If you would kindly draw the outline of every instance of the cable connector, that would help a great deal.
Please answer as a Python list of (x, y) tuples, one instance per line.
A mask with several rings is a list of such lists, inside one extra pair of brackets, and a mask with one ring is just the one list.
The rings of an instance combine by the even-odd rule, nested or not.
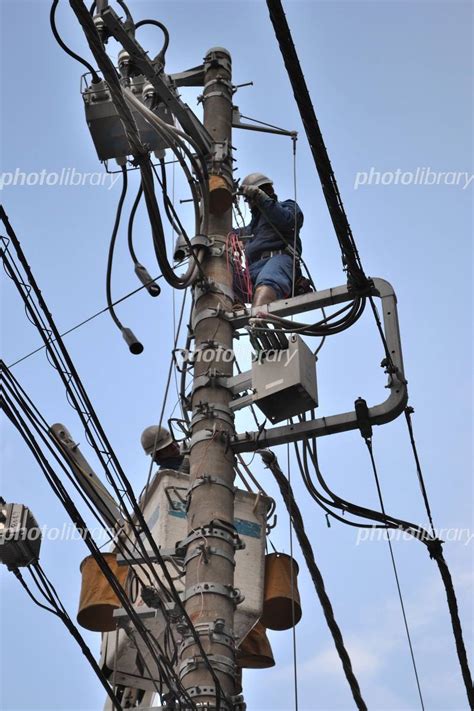
[(134, 266), (134, 270), (136, 275), (140, 281), (145, 287), (148, 292), (152, 297), (156, 297), (161, 293), (161, 289), (159, 285), (155, 282), (146, 268), (141, 264), (137, 262)]
[(140, 343), (130, 328), (122, 327), (121, 332), (124, 339), (129, 347), (130, 352), (135, 355), (143, 353), (144, 348), (141, 342)]
[(356, 416), (358, 424), (358, 426), (362, 436), (367, 442), (371, 440), (373, 432), (372, 431), (372, 427), (370, 421), (369, 411), (366, 400), (360, 397), (354, 402)]

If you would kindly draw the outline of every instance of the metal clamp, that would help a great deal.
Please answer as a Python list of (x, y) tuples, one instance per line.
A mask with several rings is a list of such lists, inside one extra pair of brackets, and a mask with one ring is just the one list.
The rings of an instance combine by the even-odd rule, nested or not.
[(204, 309), (200, 312), (193, 316), (192, 324), (192, 328), (193, 332), (197, 329), (196, 328), (201, 321), (211, 318), (221, 318), (225, 320), (229, 319), (228, 312), (219, 305), (216, 306), (216, 307)]
[(241, 592), (239, 588), (235, 588), (230, 585), (225, 585), (213, 582), (202, 582), (185, 589), (183, 600), (185, 602), (198, 595), (209, 594), (220, 595), (231, 599), (234, 603), (236, 605), (240, 604), (246, 598)]
[(198, 529), (193, 530), (186, 538), (176, 544), (176, 555), (184, 555), (189, 544), (198, 539), (215, 538), (225, 541), (234, 547), (235, 551), (245, 548), (245, 543), (243, 542), (233, 526), (219, 521), (212, 521), (210, 524), (202, 526)]
[(210, 293), (221, 294), (228, 297), (232, 301), (234, 297), (233, 288), (223, 283), (208, 279), (201, 279), (194, 283), (194, 291), (195, 303), (204, 295)]
[(207, 484), (213, 484), (222, 486), (227, 489), (233, 494), (235, 494), (237, 488), (220, 477), (207, 474), (205, 474), (195, 479), (195, 480), (191, 485), (188, 491), (187, 495), (188, 499), (193, 491), (200, 486)]
[(193, 559), (202, 555), (206, 558), (209, 555), (216, 555), (224, 558), (230, 562), (234, 568), (235, 566), (235, 561), (232, 555), (220, 548), (218, 548), (202, 544), (194, 549), (191, 553), (187, 553), (184, 560), (184, 564), (186, 565)]
[(219, 439), (224, 442), (228, 445), (230, 436), (228, 432), (224, 430), (220, 430), (215, 427), (213, 429), (209, 429), (203, 430), (193, 434), (190, 441), (189, 450), (191, 451), (194, 446), (202, 442), (211, 440), (212, 439), (217, 440)]
[(219, 671), (230, 676), (233, 679), (235, 675), (235, 664), (232, 659), (229, 658), (222, 655), (208, 654), (206, 662), (202, 657), (194, 656), (185, 658), (178, 667), (178, 672), (181, 679), (189, 673), (210, 662), (214, 670)]
[(191, 420), (191, 425), (192, 427), (201, 421), (211, 419), (220, 420), (232, 426), (234, 421), (234, 413), (232, 409), (226, 405), (214, 404), (206, 405), (208, 404), (199, 402), (197, 405)]
[[(216, 621), (209, 623), (199, 623), (194, 626), (194, 629), (200, 637), (206, 637), (210, 641), (225, 646), (233, 651), (235, 647), (234, 635), (230, 631), (226, 630), (223, 619), (218, 618)], [(196, 644), (195, 635), (190, 632), (188, 625), (184, 631), (181, 626), (180, 630), (183, 634), (183, 639), (180, 645), (180, 655), (181, 657), (186, 649)]]

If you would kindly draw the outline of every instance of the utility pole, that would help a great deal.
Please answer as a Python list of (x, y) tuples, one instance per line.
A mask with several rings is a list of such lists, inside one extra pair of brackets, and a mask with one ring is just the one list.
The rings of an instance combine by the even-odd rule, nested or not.
[[(234, 589), (234, 552), (237, 538), (234, 531), (234, 456), (229, 444), (234, 431), (233, 416), (229, 408), (231, 392), (216, 381), (218, 376), (231, 377), (233, 365), (231, 358), (222, 358), (223, 353), (232, 351), (233, 329), (230, 323), (209, 309), (232, 310), (232, 271), (227, 268), (225, 240), (232, 227), (232, 166), (231, 143), (232, 106), (231, 57), (227, 50), (213, 47), (205, 57), (203, 102), (205, 127), (214, 142), (209, 164), (210, 182), (210, 215), (208, 233), (213, 245), (201, 264), (206, 278), (194, 287), (195, 300), (192, 317), (196, 349), (200, 354), (195, 363), (192, 408), (188, 526), (185, 587), (186, 610), (195, 627), (222, 689), (227, 697), (236, 695), (235, 644), (233, 634), (235, 602)], [(187, 629), (180, 652), (179, 674), (183, 684), (197, 704), (216, 709), (216, 685), (191, 634)], [(219, 706), (223, 710), (229, 708), (223, 698)]]

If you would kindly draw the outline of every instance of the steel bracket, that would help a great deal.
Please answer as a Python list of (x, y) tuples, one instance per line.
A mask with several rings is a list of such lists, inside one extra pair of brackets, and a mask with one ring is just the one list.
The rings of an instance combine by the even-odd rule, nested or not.
[[(391, 285), (383, 279), (373, 278), (370, 288), (370, 295), (381, 298), (384, 333), (390, 359), (383, 359), (382, 364), (390, 378), (387, 387), (390, 391), (389, 397), (382, 403), (368, 408), (368, 422), (371, 426), (385, 424), (397, 418), (405, 409), (408, 399), (407, 382), (404, 374), (402, 353), (395, 293)], [(285, 443), (298, 441), (310, 437), (318, 437), (358, 429), (359, 425), (356, 410), (345, 413), (323, 417), (308, 421), (239, 434), (234, 437), (231, 446), (234, 452), (254, 451), (259, 448), (272, 447)], [(277, 301), (263, 307), (258, 307), (258, 310), (285, 317), (291, 315), (353, 300), (355, 295), (352, 289), (346, 285), (327, 290)], [(232, 319), (235, 328), (245, 326), (249, 316), (240, 314)], [(256, 317), (257, 309), (251, 308), (250, 317)]]
[(102, 13), (102, 18), (111, 34), (129, 53), (131, 59), (137, 67), (150, 82), (153, 86), (158, 96), (178, 119), (184, 130), (195, 139), (204, 154), (209, 155), (213, 142), (211, 136), (191, 110), (179, 97), (169, 78), (162, 72), (157, 72), (153, 63), (136, 39), (128, 34), (124, 28), (120, 19), (111, 7), (107, 6)]

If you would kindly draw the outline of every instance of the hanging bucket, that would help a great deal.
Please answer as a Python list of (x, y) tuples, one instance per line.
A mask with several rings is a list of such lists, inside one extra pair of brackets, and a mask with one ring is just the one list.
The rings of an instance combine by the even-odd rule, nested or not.
[(233, 198), (232, 192), (227, 181), (222, 176), (216, 175), (210, 175), (209, 180), (209, 202), (210, 212), (213, 214), (221, 214), (227, 210), (232, 206)]
[(260, 669), (274, 667), (275, 663), (270, 643), (266, 633), (265, 627), (259, 622), (258, 622), (243, 640), (237, 651), (236, 662), (239, 668), (249, 668)]
[(286, 630), (291, 628), (301, 620), (302, 613), (297, 585), (298, 565), (290, 556), (280, 553), (272, 553), (265, 556), (265, 576), (263, 613), (260, 620), (263, 626), (272, 630)]
[[(120, 607), (120, 603), (108, 581), (102, 572), (93, 556), (88, 556), (82, 562), (80, 568), (82, 579), (81, 591), (77, 621), (82, 627), (92, 631), (105, 632), (114, 630), (116, 626), (113, 617), (114, 610)], [(124, 586), (128, 573), (128, 566), (118, 566), (115, 553), (103, 553), (104, 558), (121, 585)]]

